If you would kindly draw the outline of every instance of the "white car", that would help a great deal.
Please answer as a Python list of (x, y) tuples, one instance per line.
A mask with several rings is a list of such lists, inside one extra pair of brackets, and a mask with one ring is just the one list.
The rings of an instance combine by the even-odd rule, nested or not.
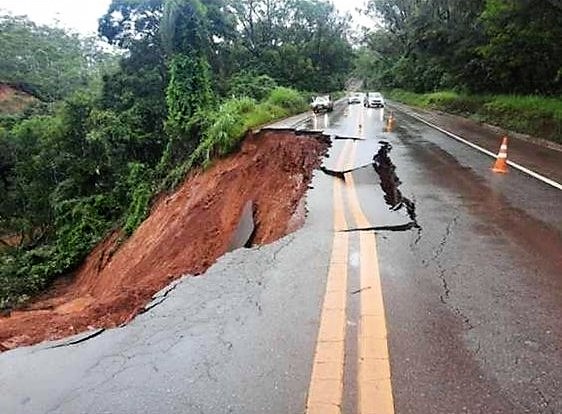
[(348, 104), (362, 103), (361, 102), (361, 94), (359, 93), (354, 93), (348, 97)]
[(364, 101), (364, 105), (365, 107), (374, 108), (384, 108), (385, 104), (383, 96), (378, 92), (369, 92), (366, 96)]

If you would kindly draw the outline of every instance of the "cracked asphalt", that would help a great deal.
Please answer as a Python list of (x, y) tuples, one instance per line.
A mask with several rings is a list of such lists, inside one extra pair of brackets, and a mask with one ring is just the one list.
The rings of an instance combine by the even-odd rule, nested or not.
[[(383, 132), (383, 111), (354, 105), (310, 120), (307, 127), (346, 137), (356, 137), (358, 111), (364, 111), (363, 140), (358, 140), (352, 172), (361, 207), (376, 229), (378, 254), (386, 314), (395, 412), (400, 414), (507, 413), (562, 413), (562, 192), (514, 170), (504, 177), (489, 172), (492, 160), (399, 112), (395, 131)], [(96, 330), (65, 340), (0, 353), (0, 414), (50, 413), (304, 413), (333, 238), (332, 182), (339, 177), (317, 170), (307, 197), (308, 215), (304, 228), (270, 245), (228, 252), (201, 277), (185, 276), (160, 293), (130, 324), (116, 329)], [(406, 207), (393, 211), (386, 202), (379, 175), (371, 165), (382, 140), (389, 142), (400, 193), (415, 205), (417, 225), (401, 231), (384, 231), (411, 221)], [(356, 316), (359, 298), (358, 291), (359, 234), (355, 231), (350, 232), (348, 303), (348, 320)], [(355, 365), (356, 344), (347, 349), (342, 413), (356, 412)], [(336, 139), (323, 167), (332, 172), (345, 140)], [(356, 335), (355, 323), (349, 321), (347, 337)]]

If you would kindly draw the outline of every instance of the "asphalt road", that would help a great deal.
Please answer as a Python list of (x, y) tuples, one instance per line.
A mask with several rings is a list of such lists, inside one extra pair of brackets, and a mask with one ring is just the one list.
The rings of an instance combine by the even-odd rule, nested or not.
[[(376, 281), (365, 287), (362, 280), (370, 262), (380, 277), (384, 302), (383, 329), (390, 362), (390, 396), (396, 413), (436, 414), (469, 413), (562, 413), (562, 192), (518, 171), (496, 176), (490, 170), (492, 159), (399, 112), (394, 132), (383, 132), (385, 111), (355, 105), (311, 119), (305, 126), (301, 116), (293, 126), (325, 130), (327, 134), (363, 140), (335, 139), (324, 167), (331, 170), (358, 168), (343, 179), (317, 171), (308, 198), (308, 218), (303, 229), (269, 246), (234, 251), (224, 256), (203, 276), (182, 278), (156, 305), (124, 327), (105, 331), (82, 341), (77, 338), (0, 353), (0, 414), (48, 413), (304, 413), (314, 385), (313, 369), (318, 359), (322, 323), (331, 323), (325, 302), (338, 238), (347, 234), (345, 261), (345, 362), (342, 375), (343, 386), (340, 405), (327, 405), (324, 414), (335, 412), (369, 414), (359, 403), (362, 392), (360, 323), (367, 294), (376, 290)], [(349, 230), (360, 226), (359, 209), (376, 231), (334, 232), (340, 212)], [(379, 152), (381, 139), (391, 144), (390, 166), (373, 168), (373, 156)], [(369, 235), (376, 234), (376, 249), (366, 250)], [(336, 201), (340, 192), (344, 208), (342, 213)]]

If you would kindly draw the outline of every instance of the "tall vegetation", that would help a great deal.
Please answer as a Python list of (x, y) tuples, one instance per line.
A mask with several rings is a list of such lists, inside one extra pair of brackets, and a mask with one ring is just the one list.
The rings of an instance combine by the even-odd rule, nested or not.
[[(10, 65), (1, 65), (0, 80), (32, 85), (40, 92), (41, 99), (56, 100), (54, 104), (14, 117), (0, 117), (0, 308), (15, 306), (47, 286), (54, 278), (75, 269), (94, 245), (113, 229), (122, 229), (124, 236), (133, 232), (148, 214), (154, 193), (177, 185), (194, 166), (207, 165), (215, 157), (224, 155), (235, 149), (248, 129), (276, 118), (304, 110), (307, 104), (296, 89), (325, 90), (341, 88), (352, 59), (352, 49), (345, 36), (349, 22), (326, 1), (314, 0), (267, 1), (201, 0), (113, 0), (99, 24), (99, 36), (122, 51), (117, 67), (106, 66), (105, 54), (89, 48), (94, 45), (58, 29), (38, 27), (24, 19), (14, 18), (0, 35), (1, 54)], [(18, 55), (29, 59), (29, 65), (17, 66)]]
[(471, 117), (477, 120), (500, 126), (510, 130), (532, 135), (562, 144), (562, 102), (559, 98), (528, 95), (469, 94), (450, 91), (442, 91), (422, 94), (395, 89), (387, 92), (389, 97), (404, 103), (420, 107), (439, 110)]
[(65, 31), (63, 29), (36, 24), (21, 16), (0, 15), (0, 73), (0, 81), (5, 82), (15, 83), (44, 100), (55, 100), (67, 96), (71, 93), (85, 87), (100, 76), (102, 71), (112, 60), (109, 55), (100, 45), (97, 39), (92, 37), (85, 38)]
[(400, 88), (416, 92), (430, 92), (440, 89), (452, 88), (473, 92), (544, 94), (553, 95), (562, 93), (562, 3), (554, 0), (474, 0), (468, 1), (440, 0), (368, 0), (367, 13), (381, 20), (384, 28), (369, 33), (356, 65), (357, 74), (366, 79), (369, 84), (383, 88)]
[(223, 71), (227, 73), (251, 70), (268, 75), (277, 80), (283, 85), (303, 90), (320, 91), (342, 90), (352, 64), (353, 53), (347, 38), (350, 29), (350, 17), (337, 14), (333, 5), (326, 1), (316, 0), (290, 0), (282, 1), (260, 0), (228, 0), (227, 4), (235, 27), (241, 29), (236, 39), (227, 40), (221, 51), (225, 57)]

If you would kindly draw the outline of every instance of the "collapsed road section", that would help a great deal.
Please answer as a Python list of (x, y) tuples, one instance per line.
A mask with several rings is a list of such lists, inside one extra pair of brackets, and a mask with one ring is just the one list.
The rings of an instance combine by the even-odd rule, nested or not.
[(367, 231), (405, 231), (413, 229), (417, 229), (419, 234), (421, 231), (421, 227), (417, 220), (416, 207), (415, 202), (403, 195), (399, 188), (402, 183), (396, 173), (396, 167), (393, 163), (390, 154), (393, 145), (385, 141), (379, 141), (380, 147), (378, 151), (373, 157), (372, 162), (368, 164), (341, 171), (331, 170), (321, 165), (320, 170), (325, 174), (339, 179), (345, 181), (347, 174), (362, 170), (371, 166), (379, 177), (381, 193), (386, 204), (392, 212), (397, 212), (405, 210), (409, 222), (402, 224), (384, 225), (361, 228), (353, 228), (342, 231), (346, 232)]
[(313, 170), (319, 167), (329, 145), (329, 139), (322, 135), (269, 130), (248, 135), (238, 153), (217, 162), (207, 170), (198, 170), (189, 174), (181, 187), (173, 194), (161, 196), (153, 207), (150, 215), (129, 239), (122, 241), (122, 236), (118, 231), (111, 234), (93, 250), (76, 273), (35, 302), (0, 319), (0, 351), (75, 334), (92, 328), (113, 327), (126, 323), (139, 313), (154, 294), (184, 274), (196, 275), (206, 271), (220, 256), (235, 248), (270, 243), (299, 228), (304, 223), (304, 196), (312, 177)]
[(378, 152), (373, 158), (373, 167), (379, 176), (381, 182), (380, 185), (385, 195), (384, 196), (385, 201), (392, 211), (398, 211), (404, 207), (411, 222), (406, 225), (410, 228), (420, 228), (417, 219), (415, 204), (412, 200), (404, 196), (398, 188), (401, 184), (401, 182), (395, 171), (396, 167), (393, 163), (389, 155), (393, 147), (387, 141), (380, 141), (381, 146)]

